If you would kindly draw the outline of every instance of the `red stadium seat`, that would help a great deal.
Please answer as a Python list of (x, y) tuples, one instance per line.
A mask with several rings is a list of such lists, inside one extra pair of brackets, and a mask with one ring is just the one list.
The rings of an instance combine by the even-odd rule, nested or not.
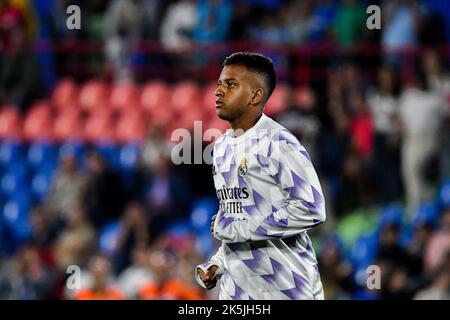
[(140, 91), (134, 84), (130, 83), (124, 84), (118, 84), (114, 86), (111, 92), (110, 99), (110, 104), (112, 108), (121, 110), (122, 109), (128, 110), (131, 108), (135, 108), (139, 107), (139, 100), (140, 94), (139, 96)]
[(52, 117), (53, 112), (50, 104), (48, 101), (44, 100), (36, 103), (31, 106), (29, 112), (28, 110), (27, 118), (28, 116), (35, 117)]
[(279, 84), (275, 89), (268, 101), (265, 108), (265, 113), (269, 116), (274, 116), (279, 114), (283, 112), (288, 106), (290, 95), (290, 89), (287, 85)]
[(194, 108), (201, 108), (202, 103), (200, 94), (200, 90), (196, 84), (192, 82), (183, 82), (174, 86), (171, 96), (171, 103), (174, 110), (176, 114), (181, 114), (185, 112), (188, 112)]
[(206, 120), (216, 116), (217, 115), (215, 107), (215, 102), (216, 98), (215, 95), (215, 91), (217, 88), (217, 84), (215, 83), (211, 83), (207, 85), (206, 85), (203, 90), (203, 101), (202, 110), (204, 114), (203, 118)]
[(90, 81), (83, 86), (80, 92), (79, 98), (80, 106), (85, 110), (91, 110), (99, 105), (105, 104), (108, 100), (109, 94), (109, 90), (108, 86), (104, 83), (99, 81)]
[(163, 82), (158, 81), (154, 81), (149, 83), (145, 85), (141, 92), (140, 99), (140, 103), (143, 109), (153, 115), (155, 110), (163, 109), (167, 109), (171, 107), (170, 103), (171, 99), (171, 93), (169, 87)]
[(60, 115), (55, 119), (53, 129), (53, 135), (56, 141), (60, 142), (68, 140), (81, 140), (83, 137), (83, 126), (82, 121), (78, 112), (74, 111), (75, 112), (66, 112)]
[(228, 122), (217, 117), (216, 117), (214, 118), (213, 118), (207, 123), (205, 128), (203, 129), (205, 130), (213, 128), (216, 129), (220, 130), (223, 133), (228, 129), (230, 128), (230, 124)]
[(72, 80), (68, 79), (64, 79), (59, 82), (56, 86), (51, 96), (51, 102), (52, 106), (58, 110), (64, 109), (69, 106), (72, 107), (75, 105), (78, 105), (78, 100), (79, 90), (76, 84)]
[(117, 123), (116, 128), (116, 140), (121, 143), (130, 142), (141, 142), (145, 138), (146, 128), (145, 118), (139, 113), (134, 113), (130, 114), (123, 114)]
[(14, 139), (21, 138), (22, 120), (18, 111), (12, 106), (2, 106), (0, 109), (0, 139)]
[(293, 105), (297, 108), (304, 109), (308, 109), (313, 106), (314, 102), (314, 96), (310, 88), (308, 87), (296, 87), (293, 93), (292, 100)]
[(89, 142), (97, 142), (110, 141), (115, 139), (115, 134), (114, 136), (115, 130), (114, 122), (111, 117), (105, 116), (90, 116), (85, 123), (83, 135), (85, 140)]
[(51, 112), (48, 104), (39, 104), (30, 110), (26, 116), (23, 127), (23, 137), (29, 141), (42, 140), (52, 139), (52, 117)]

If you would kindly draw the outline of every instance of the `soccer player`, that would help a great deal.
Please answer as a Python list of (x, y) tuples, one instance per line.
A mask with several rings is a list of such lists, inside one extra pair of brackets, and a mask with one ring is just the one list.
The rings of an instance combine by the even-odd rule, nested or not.
[(195, 278), (202, 287), (212, 289), (220, 278), (220, 299), (324, 299), (317, 261), (307, 230), (324, 222), (326, 216), (324, 199), (319, 181), (307, 151), (289, 131), (263, 113), (264, 107), (276, 85), (276, 75), (271, 59), (259, 54), (238, 51), (225, 59), (216, 90), (216, 106), (218, 117), (231, 123), (231, 128), (216, 140), (213, 152), (213, 175), (216, 192), (220, 202), (218, 213), (212, 218), (211, 231), (215, 238), (222, 241), (222, 245), (210, 261), (195, 268)]

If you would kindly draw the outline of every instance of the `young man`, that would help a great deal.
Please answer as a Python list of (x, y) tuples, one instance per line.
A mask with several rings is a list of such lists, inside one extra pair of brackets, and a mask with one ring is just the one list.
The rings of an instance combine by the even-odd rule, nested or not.
[(271, 59), (258, 54), (238, 52), (225, 59), (216, 91), (216, 107), (218, 116), (231, 123), (231, 128), (216, 141), (214, 148), (213, 171), (215, 187), (220, 203), (220, 208), (211, 225), (211, 232), (215, 238), (222, 241), (222, 245), (209, 262), (196, 267), (196, 279), (203, 288), (212, 289), (221, 278), (220, 299), (324, 299), (316, 257), (307, 230), (325, 221), (325, 205), (319, 180), (306, 150), (293, 135), (275, 121), (263, 114), (263, 108), (275, 88), (276, 76)]

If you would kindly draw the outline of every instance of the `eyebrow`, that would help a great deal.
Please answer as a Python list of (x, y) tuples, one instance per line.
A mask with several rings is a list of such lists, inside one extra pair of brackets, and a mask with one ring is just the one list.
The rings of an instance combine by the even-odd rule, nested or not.
[[(224, 82), (230, 81), (234, 81), (239, 82), (237, 79), (233, 78), (227, 78), (223, 79)], [(218, 82), (221, 81), (223, 81), (219, 79), (218, 78)]]

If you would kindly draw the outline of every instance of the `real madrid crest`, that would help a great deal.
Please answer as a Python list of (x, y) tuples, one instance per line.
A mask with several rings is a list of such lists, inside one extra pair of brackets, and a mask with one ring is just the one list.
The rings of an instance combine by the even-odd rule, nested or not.
[(239, 167), (238, 168), (238, 175), (242, 177), (244, 177), (248, 171), (247, 160), (246, 158), (243, 158)]

